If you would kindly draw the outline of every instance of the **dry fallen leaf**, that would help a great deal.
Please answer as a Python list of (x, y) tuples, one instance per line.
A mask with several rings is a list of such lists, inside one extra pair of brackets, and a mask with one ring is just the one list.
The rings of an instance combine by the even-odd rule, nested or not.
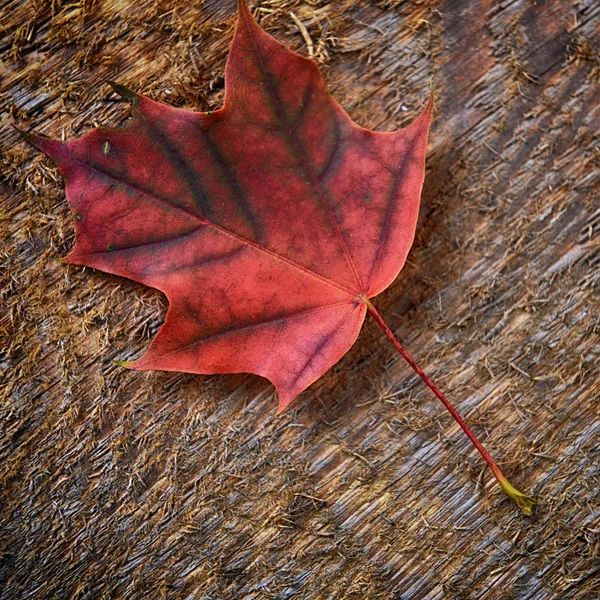
[(315, 63), (284, 48), (257, 25), (244, 1), (240, 1), (238, 22), (226, 70), (226, 94), (223, 109), (207, 113), (195, 113), (162, 105), (114, 83), (112, 88), (131, 103), (134, 117), (119, 129), (98, 128), (75, 140), (63, 142), (31, 134), (27, 138), (57, 163), (66, 179), (66, 193), (76, 219), (77, 242), (67, 261), (123, 276), (162, 290), (170, 302), (165, 323), (143, 358), (123, 365), (135, 369), (156, 369), (208, 374), (250, 372), (269, 378), (279, 391), (279, 411), (338, 361), (355, 342), (367, 312), (371, 313), (401, 354), (447, 407), (482, 454), (505, 491), (530, 515), (535, 501), (514, 489), (452, 406), (400, 345), (370, 300), (391, 284), (402, 267), (414, 239), (433, 101), (409, 127), (393, 133), (377, 133), (357, 126), (328, 92)]

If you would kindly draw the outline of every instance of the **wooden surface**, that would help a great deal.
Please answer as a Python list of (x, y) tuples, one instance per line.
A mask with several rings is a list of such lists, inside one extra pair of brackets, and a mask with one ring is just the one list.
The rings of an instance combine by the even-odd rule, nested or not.
[(286, 599), (600, 599), (600, 291), (600, 4), (595, 0), (335, 0), (263, 0), (257, 13), (271, 34), (304, 54), (308, 48), (289, 11), (306, 25), (330, 89), (358, 123), (386, 131), (410, 122), (426, 102), (430, 76), (438, 95), (418, 237), (405, 270), (376, 304), (406, 346), (462, 412), (516, 485), (540, 499), (537, 515), (524, 518), (494, 484), (484, 464), (440, 404), (407, 367), (371, 320), (348, 355), (279, 417), (271, 384), (252, 375), (202, 376), (124, 371), (110, 361), (140, 356), (159, 327), (167, 306), (159, 293), (123, 279), (60, 263), (73, 243), (73, 226), (56, 167), (21, 141), (10, 124), (69, 139), (98, 124), (115, 125), (129, 113), (104, 82), (112, 78), (156, 99), (194, 109), (217, 108), (222, 98), (224, 63), (234, 21), (234, 1), (30, 1), (0, 1), (1, 287), (0, 598), (5, 599)]

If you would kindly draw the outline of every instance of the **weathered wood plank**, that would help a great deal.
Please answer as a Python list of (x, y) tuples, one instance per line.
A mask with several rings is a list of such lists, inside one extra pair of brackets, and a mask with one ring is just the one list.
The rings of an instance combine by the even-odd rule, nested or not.
[(161, 323), (166, 307), (160, 294), (119, 278), (58, 263), (73, 243), (73, 229), (57, 169), (20, 141), (10, 123), (69, 138), (97, 124), (117, 124), (128, 114), (103, 82), (112, 78), (163, 101), (198, 109), (218, 107), (223, 95), (223, 69), (234, 18), (234, 1), (85, 2), (4, 2), (0, 7), (0, 178), (2, 247), (0, 513), (0, 598), (205, 598), (588, 599), (600, 597), (600, 449), (600, 300), (600, 7), (595, 0), (424, 0), (262, 1), (256, 10), (266, 28), (290, 46), (306, 53), (306, 44), (289, 14), (292, 10), (306, 26), (332, 92), (360, 124), (389, 131), (410, 121), (425, 103), (431, 76), (438, 98), (419, 233), (406, 269), (376, 304), (423, 367), (451, 397), (517, 485), (539, 497), (539, 513), (531, 519), (522, 518), (495, 487), (470, 443), (370, 322), (350, 353), (279, 418), (272, 417), (276, 406), (271, 385), (256, 377), (126, 372), (110, 360), (139, 356)]

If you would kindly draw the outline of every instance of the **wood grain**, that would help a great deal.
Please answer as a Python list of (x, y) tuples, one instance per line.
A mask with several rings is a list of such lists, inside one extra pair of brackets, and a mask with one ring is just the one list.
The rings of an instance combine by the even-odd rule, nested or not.
[(332, 93), (361, 125), (387, 131), (409, 123), (425, 104), (431, 76), (438, 100), (418, 235), (408, 264), (392, 287), (376, 301), (377, 307), (424, 369), (453, 400), (516, 485), (540, 500), (535, 517), (524, 518), (495, 486), (478, 455), (434, 397), (400, 359), (377, 326), (369, 321), (351, 353), (277, 418), (273, 387), (259, 377), (128, 372), (110, 361), (139, 357), (162, 322), (166, 307), (161, 294), (120, 278), (59, 263), (73, 243), (73, 226), (56, 167), (21, 141), (11, 124), (67, 139), (95, 126), (121, 123), (129, 113), (104, 82), (114, 79), (156, 99), (192, 109), (218, 108), (223, 95), (223, 71), (235, 15), (234, 1), (207, 0), (31, 2), (0, 0), (0, 229), (2, 237), (0, 340), (0, 598), (255, 599), (594, 599), (600, 597), (600, 309), (600, 5), (594, 0), (339, 0), (264, 0), (253, 5), (264, 27), (295, 50), (307, 54), (307, 44), (290, 12), (303, 22)]

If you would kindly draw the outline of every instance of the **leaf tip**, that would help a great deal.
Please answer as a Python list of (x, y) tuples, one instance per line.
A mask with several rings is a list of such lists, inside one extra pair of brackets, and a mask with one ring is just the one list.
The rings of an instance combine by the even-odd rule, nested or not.
[(11, 123), (12, 128), (20, 135), (26, 140), (28, 140), (30, 136), (30, 133), (22, 129), (13, 123)]
[(139, 103), (139, 95), (125, 86), (114, 81), (108, 80), (107, 82), (112, 88), (115, 93), (116, 93), (132, 105), (134, 106)]
[(112, 362), (117, 365), (121, 367), (129, 369), (131, 366), (132, 362), (130, 361), (125, 361), (113, 359)]
[(79, 250), (77, 246), (77, 240), (75, 246), (67, 256), (60, 260), (65, 264), (72, 264), (86, 266), (83, 262), (82, 257), (79, 253)]
[(435, 92), (433, 82), (433, 77), (431, 77), (429, 81), (429, 85), (430, 91), (429, 99), (424, 111), (422, 111), (426, 114), (431, 115), (435, 104)]
[(276, 415), (279, 416), (292, 402), (295, 399), (296, 395), (290, 397), (290, 395), (285, 393), (278, 389), (278, 396), (279, 400)]
[(237, 5), (238, 14), (239, 18), (250, 19), (252, 22), (253, 17), (251, 12), (247, 4), (246, 0), (238, 0)]
[(31, 131), (26, 131), (15, 125), (11, 123), (11, 125), (25, 141), (44, 153), (49, 154), (49, 149), (51, 144), (56, 142), (56, 141)]

